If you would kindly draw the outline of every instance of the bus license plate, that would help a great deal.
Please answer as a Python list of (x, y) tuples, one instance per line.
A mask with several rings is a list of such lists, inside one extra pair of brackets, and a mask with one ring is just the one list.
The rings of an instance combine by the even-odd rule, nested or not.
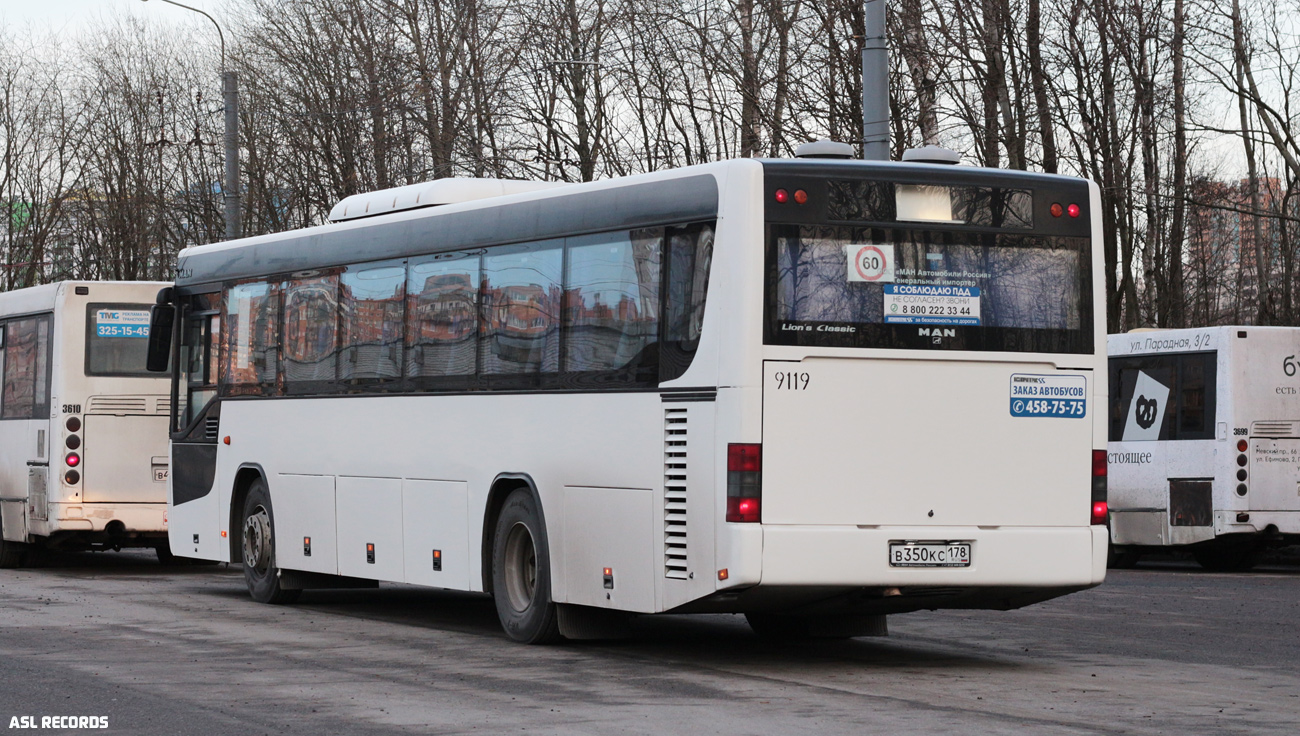
[(897, 542), (889, 544), (889, 563), (891, 567), (969, 567), (971, 563), (971, 544), (967, 542)]
[(154, 482), (166, 482), (168, 478), (168, 472), (169, 468), (166, 466), (152, 466), (153, 474), (153, 478)]

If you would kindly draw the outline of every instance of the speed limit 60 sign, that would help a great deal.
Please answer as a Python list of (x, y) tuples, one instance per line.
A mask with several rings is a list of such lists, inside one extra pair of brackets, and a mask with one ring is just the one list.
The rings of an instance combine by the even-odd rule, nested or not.
[(845, 247), (847, 262), (847, 281), (852, 282), (875, 282), (886, 283), (895, 281), (894, 249), (892, 245), (862, 244), (850, 244)]

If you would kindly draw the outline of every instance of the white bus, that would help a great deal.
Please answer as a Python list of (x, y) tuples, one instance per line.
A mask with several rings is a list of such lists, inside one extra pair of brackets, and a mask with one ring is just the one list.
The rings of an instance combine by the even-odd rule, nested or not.
[(0, 567), (21, 566), (34, 546), (62, 549), (117, 549), (125, 547), (156, 547), (163, 558), (171, 558), (166, 543), (166, 508), (168, 380), (145, 370), (150, 308), (164, 282), (63, 282), (0, 293), (0, 518), (3, 522)]
[(456, 179), (343, 200), (330, 225), (186, 249), (169, 302), (177, 306), (170, 521), (175, 555), (241, 562), (253, 599), (291, 602), (303, 588), (396, 581), (493, 594), (505, 632), (525, 643), (594, 635), (638, 612), (744, 612), (759, 633), (849, 635), (883, 631), (885, 614), (936, 608), (1015, 608), (1100, 584), (1106, 564), (1104, 331), (1098, 189), (1082, 179), (957, 166), (838, 160), (735, 160), (670, 171), (427, 207), (471, 190)]
[(1214, 570), (1248, 570), (1268, 545), (1300, 543), (1300, 328), (1221, 326), (1191, 329), (1138, 331), (1109, 336), (1111, 412), (1109, 442), (1113, 566), (1132, 566), (1145, 550), (1185, 546), (1202, 566)]

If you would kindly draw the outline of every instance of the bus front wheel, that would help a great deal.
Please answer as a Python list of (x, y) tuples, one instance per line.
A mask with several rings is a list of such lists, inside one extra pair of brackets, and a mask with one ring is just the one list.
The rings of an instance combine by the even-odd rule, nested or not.
[(495, 604), (502, 627), (510, 638), (523, 643), (536, 644), (551, 643), (559, 638), (557, 609), (550, 596), (549, 548), (537, 501), (529, 489), (518, 489), (507, 498), (497, 521), (493, 540), (492, 567), (492, 585)]
[(273, 523), (274, 517), (268, 489), (264, 480), (259, 478), (252, 483), (244, 504), (242, 531), (244, 572), (246, 583), (251, 597), (258, 602), (272, 604), (286, 604), (296, 602), (301, 590), (287, 590), (281, 587), (278, 568), (275, 563)]

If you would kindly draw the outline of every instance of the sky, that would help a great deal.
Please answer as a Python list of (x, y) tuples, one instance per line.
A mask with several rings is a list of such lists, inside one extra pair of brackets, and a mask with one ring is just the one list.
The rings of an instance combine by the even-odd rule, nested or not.
[[(172, 19), (183, 23), (190, 15), (202, 21), (202, 17), (182, 8), (169, 5), (159, 0), (69, 0), (0, 0), (0, 20), (10, 27), (23, 27), (29, 23), (58, 30), (74, 30), (81, 25), (114, 13), (147, 14), (162, 19)], [(186, 4), (214, 14), (223, 5), (223, 0), (178, 0)]]

